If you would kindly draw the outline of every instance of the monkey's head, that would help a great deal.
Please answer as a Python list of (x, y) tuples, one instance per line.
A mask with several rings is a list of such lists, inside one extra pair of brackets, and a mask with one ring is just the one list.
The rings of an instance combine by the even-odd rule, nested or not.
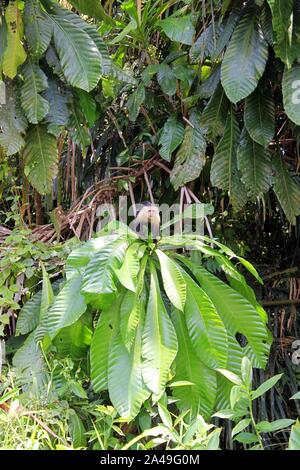
[(144, 201), (146, 202), (141, 203), (141, 208), (137, 211), (137, 215), (134, 224), (135, 229), (143, 236), (147, 236), (145, 232), (149, 233), (149, 226), (154, 239), (155, 239), (159, 236), (160, 222), (160, 217), (159, 208), (155, 205), (148, 201)]

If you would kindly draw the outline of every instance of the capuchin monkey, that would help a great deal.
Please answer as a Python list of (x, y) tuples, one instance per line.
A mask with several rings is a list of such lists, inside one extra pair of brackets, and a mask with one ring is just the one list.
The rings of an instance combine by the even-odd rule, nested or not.
[(133, 222), (132, 228), (138, 233), (141, 238), (152, 238), (154, 242), (159, 238), (160, 230), (160, 216), (158, 207), (148, 201), (144, 201), (146, 202), (141, 203), (141, 209), (137, 213), (136, 217)]

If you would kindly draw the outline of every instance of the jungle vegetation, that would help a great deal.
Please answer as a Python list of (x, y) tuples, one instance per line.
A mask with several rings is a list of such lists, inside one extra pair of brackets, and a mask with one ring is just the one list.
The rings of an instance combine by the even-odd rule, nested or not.
[[(300, 0), (105, 0), (0, 0), (0, 449), (188, 449), (300, 449), (300, 321), (300, 251), (300, 154)], [(115, 219), (121, 219), (119, 197), (133, 207), (146, 199), (154, 204), (179, 205), (179, 214), (166, 225), (180, 227), (185, 216), (194, 219), (197, 207), (202, 209), (204, 233), (161, 233), (157, 240), (143, 239), (120, 220), (107, 223), (107, 207), (115, 207)]]

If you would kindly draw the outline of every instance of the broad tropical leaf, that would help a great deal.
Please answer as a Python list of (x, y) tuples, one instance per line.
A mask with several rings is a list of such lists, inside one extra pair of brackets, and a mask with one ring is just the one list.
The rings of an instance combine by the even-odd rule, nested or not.
[(80, 317), (76, 322), (71, 325), (60, 330), (54, 339), (53, 343), (59, 356), (64, 358), (65, 357), (70, 357), (73, 359), (78, 361), (86, 358), (88, 348), (91, 344), (93, 334), (92, 329), (92, 318), (91, 313), (87, 311), (87, 312)]
[(227, 333), (224, 324), (210, 299), (206, 294), (193, 280), (190, 276), (186, 275), (184, 276), (187, 286), (187, 299), (184, 312), (186, 323), (194, 350), (203, 363), (208, 367), (213, 368), (222, 367), (226, 367), (228, 354)]
[(24, 20), (25, 34), (27, 38), (28, 46), (30, 52), (34, 57), (39, 58), (45, 53), (50, 43), (52, 35), (53, 30), (53, 26), (51, 22), (47, 17), (42, 9), (38, 0), (26, 0), (25, 4), (24, 15)]
[(67, 281), (55, 299), (55, 300), (49, 311), (47, 328), (48, 327), (49, 336), (53, 339), (61, 329), (73, 324), (77, 321), (86, 310), (87, 306), (83, 296), (80, 291), (83, 277), (74, 275), (71, 279)]
[(119, 280), (123, 285), (123, 286), (132, 291), (136, 293), (137, 285), (137, 279), (140, 268), (140, 260), (145, 250), (145, 247), (142, 247), (140, 243), (134, 243), (129, 246), (126, 252), (125, 256), (124, 261), (120, 269), (116, 271)]
[(185, 306), (186, 298), (186, 283), (184, 278), (179, 267), (176, 262), (169, 257), (162, 251), (157, 249), (156, 254), (159, 260), (163, 282), (164, 288), (166, 293), (168, 297), (171, 302), (178, 310), (183, 311)]
[(47, 17), (51, 23), (53, 28), (53, 34), (54, 42), (62, 67), (65, 76), (67, 80), (72, 86), (80, 88), (89, 92), (96, 87), (101, 75), (101, 58), (97, 47), (94, 41), (85, 30), (85, 24), (78, 16), (67, 11), (57, 6), (52, 8), (48, 6)]
[(166, 35), (173, 41), (179, 42), (183, 44), (190, 45), (192, 44), (195, 33), (195, 29), (192, 22), (191, 16), (183, 16), (179, 17), (173, 16), (160, 21), (159, 25)]
[(300, 423), (299, 419), (293, 427), (292, 427), (289, 441), (289, 445), (288, 450), (294, 450), (292, 451), (298, 450), (299, 452), (300, 448)]
[(70, 0), (69, 4), (70, 3), (83, 14), (87, 15), (92, 18), (96, 18), (97, 20), (102, 21), (102, 20), (106, 23), (110, 24), (114, 27), (115, 23), (111, 16), (107, 15), (103, 6), (102, 6), (100, 0), (99, 2), (95, 2), (95, 0)]
[(221, 70), (222, 84), (230, 101), (235, 103), (248, 96), (254, 91), (265, 69), (268, 56), (268, 46), (263, 36), (254, 11), (250, 9), (244, 13), (244, 14), (233, 34), (224, 57)]
[(68, 108), (69, 108), (69, 118), (68, 125), (70, 134), (72, 138), (72, 141), (78, 145), (83, 149), (84, 149), (91, 144), (91, 141), (87, 126), (85, 119), (82, 112), (80, 108), (77, 104), (76, 96), (73, 96), (70, 100)]
[(25, 173), (32, 185), (41, 194), (46, 194), (50, 192), (52, 188), (52, 182), (57, 173), (57, 169), (58, 153), (57, 149), (56, 138), (48, 133), (46, 127), (42, 125), (32, 125), (29, 129), (26, 136), (26, 144), (23, 151), (23, 156), (25, 163)]
[(263, 194), (269, 190), (271, 183), (271, 160), (269, 151), (262, 146), (253, 141), (249, 135), (246, 129), (242, 133), (240, 143), (237, 154), (238, 162), (238, 167), (241, 173), (243, 182), (247, 191), (248, 196), (251, 200), (255, 200), (259, 196)]
[(39, 346), (36, 342), (34, 336), (34, 332), (32, 332), (26, 339), (21, 348), (19, 348), (13, 358), (13, 365), (15, 368), (18, 375), (19, 380), (24, 384), (26, 384), (26, 388), (30, 387), (34, 383), (35, 389), (45, 387), (47, 382), (47, 369), (42, 352)]
[(112, 403), (122, 417), (133, 419), (138, 414), (143, 403), (149, 396), (150, 392), (145, 384), (142, 373), (141, 342), (141, 323), (137, 328), (134, 342), (130, 352), (125, 347), (122, 341), (120, 332), (113, 337), (109, 355), (108, 382), (109, 395)]
[(60, 126), (67, 126), (69, 118), (68, 99), (68, 95), (62, 87), (57, 81), (53, 80), (48, 80), (48, 87), (43, 94), (44, 98), (49, 102), (49, 111), (45, 117), (45, 120), (48, 125), (47, 127), (49, 132), (57, 136), (57, 131)]
[(137, 118), (140, 111), (141, 106), (144, 102), (145, 100), (145, 88), (143, 84), (141, 83), (137, 88), (130, 96), (127, 102), (127, 106), (129, 114), (129, 117), (130, 121), (135, 122)]
[(114, 293), (117, 289), (115, 283), (116, 279), (114, 269), (117, 270), (120, 266), (125, 256), (125, 253), (128, 245), (126, 241), (120, 239), (115, 242), (109, 243), (103, 246), (103, 248), (97, 253), (94, 256), (87, 266), (83, 275), (82, 290), (83, 294), (88, 294), (88, 293), (101, 295)]
[(170, 96), (174, 95), (176, 91), (176, 77), (171, 67), (167, 64), (163, 63), (158, 66), (157, 78), (158, 82), (161, 87), (162, 91), (166, 94)]
[(28, 123), (21, 107), (17, 99), (15, 88), (10, 86), (6, 88), (6, 104), (0, 104), (0, 124), (1, 128), (0, 137), (0, 145), (4, 150), (5, 154), (9, 156), (17, 153), (24, 147), (25, 143), (24, 136)]
[[(266, 326), (255, 308), (244, 298), (238, 293), (202, 267), (198, 266), (197, 268), (191, 267), (201, 286), (213, 303), (216, 308), (218, 313), (223, 321), (227, 330), (234, 336), (238, 333), (242, 334), (247, 338), (249, 349), (251, 349), (260, 367), (265, 367), (269, 350), (269, 338), (267, 332)], [(224, 300), (226, 297), (226, 303)]]
[(284, 211), (287, 218), (291, 224), (296, 225), (296, 216), (300, 215), (300, 185), (294, 180), (290, 174), (282, 156), (278, 152), (273, 159), (273, 166), (275, 171), (274, 178), (274, 191)]
[(240, 137), (240, 133), (238, 123), (232, 108), (231, 109), (228, 114), (224, 134), (219, 142), (214, 155), (211, 168), (211, 181), (213, 185), (228, 192), (232, 201), (236, 206), (241, 207), (246, 203), (246, 194), (240, 179), (237, 166), (237, 150)]
[(180, 381), (187, 381), (192, 383), (192, 385), (186, 385), (172, 388), (172, 393), (174, 397), (179, 399), (178, 405), (181, 409), (191, 411), (193, 415), (201, 414), (205, 417), (211, 416), (215, 405), (217, 384), (216, 373), (213, 369), (207, 368), (204, 364), (198, 357), (193, 347), (182, 313), (174, 309), (171, 314), (173, 323), (175, 328), (178, 340), (178, 352), (176, 358), (176, 373), (174, 379), (175, 382)]
[(164, 125), (160, 138), (159, 142), (160, 148), (160, 154), (163, 159), (169, 162), (171, 161), (172, 154), (178, 147), (182, 142), (184, 135), (184, 127), (182, 123), (177, 119), (175, 114), (172, 114), (168, 119)]
[(267, 147), (274, 136), (275, 128), (275, 108), (273, 99), (267, 91), (261, 92), (258, 87), (246, 100), (245, 105), (244, 118), (245, 126), (252, 139), (258, 144)]
[(11, 79), (15, 78), (17, 74), (18, 67), (24, 63), (26, 59), (26, 53), (22, 44), (23, 34), (23, 23), (20, 11), (18, 7), (18, 2), (15, 0), (14, 1), (10, 1), (6, 9), (5, 16), (7, 27), (7, 46), (4, 53), (2, 69), (3, 69), (3, 73)]
[(28, 300), (25, 304), (20, 311), (18, 317), (16, 328), (16, 335), (24, 335), (29, 333), (35, 329), (38, 326), (40, 318), (40, 311), (41, 303), (42, 291), (38, 291), (30, 300)]
[(228, 107), (229, 103), (224, 90), (221, 84), (219, 84), (209, 102), (205, 108), (202, 114), (201, 121), (203, 126), (208, 128), (208, 130), (211, 134), (214, 137), (223, 135), (225, 127), (227, 117), (228, 113)]
[(197, 112), (193, 111), (189, 117), (190, 122), (185, 129), (183, 141), (176, 155), (175, 163), (170, 177), (172, 184), (176, 190), (181, 186), (188, 182), (198, 178), (205, 163), (206, 142), (200, 120), (201, 118)]
[(177, 340), (174, 328), (170, 318), (167, 312), (160, 294), (159, 285), (155, 269), (151, 264), (151, 278), (149, 296), (144, 325), (142, 344), (143, 368), (143, 378), (147, 386), (154, 394), (159, 395), (166, 385), (169, 379), (170, 368), (176, 356), (177, 350)]
[(24, 78), (24, 83), (21, 90), (21, 103), (26, 115), (28, 121), (34, 124), (38, 124), (46, 115), (49, 111), (50, 107), (48, 101), (40, 95), (41, 92), (47, 89), (48, 85), (47, 77), (41, 69), (38, 64), (32, 62), (31, 58), (28, 58), (22, 69), (22, 71)]
[(97, 117), (97, 105), (95, 99), (93, 95), (85, 91), (80, 89), (75, 89), (75, 95), (77, 99), (78, 97), (80, 107), (87, 123), (91, 129), (94, 125), (96, 121)]
[(274, 46), (277, 56), (289, 67), (293, 64), (294, 60), (299, 57), (299, 35), (300, 31), (299, 26), (299, 5), (292, 0), (267, 0), (272, 12), (272, 22), (274, 34)]
[[(113, 335), (116, 335), (119, 321), (119, 315), (120, 301), (118, 300), (108, 309), (101, 312), (92, 340), (90, 353), (91, 369), (91, 378), (94, 391), (97, 392), (108, 389), (108, 383), (107, 379), (108, 375), (108, 360), (110, 345)], [(120, 300), (124, 297), (120, 295)]]

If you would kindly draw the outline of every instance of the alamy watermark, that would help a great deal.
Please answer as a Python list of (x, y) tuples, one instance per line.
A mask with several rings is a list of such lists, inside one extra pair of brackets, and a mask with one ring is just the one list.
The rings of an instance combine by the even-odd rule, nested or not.
[(167, 237), (171, 235), (204, 235), (204, 227), (207, 222), (206, 215), (206, 205), (201, 203), (185, 204), (187, 205), (175, 204), (170, 205), (166, 204), (155, 205), (157, 204), (142, 203), (134, 205), (128, 205), (128, 198), (124, 196), (119, 197), (118, 206), (108, 203), (102, 204), (98, 207), (96, 215), (98, 219), (97, 232), (109, 232), (110, 223), (117, 220), (123, 224), (123, 229), (128, 228), (128, 234), (132, 231), (136, 232), (142, 239), (147, 239), (150, 233), (154, 234), (156, 238)]
[(300, 340), (297, 340), (292, 343), (292, 363), (295, 365), (300, 366)]

